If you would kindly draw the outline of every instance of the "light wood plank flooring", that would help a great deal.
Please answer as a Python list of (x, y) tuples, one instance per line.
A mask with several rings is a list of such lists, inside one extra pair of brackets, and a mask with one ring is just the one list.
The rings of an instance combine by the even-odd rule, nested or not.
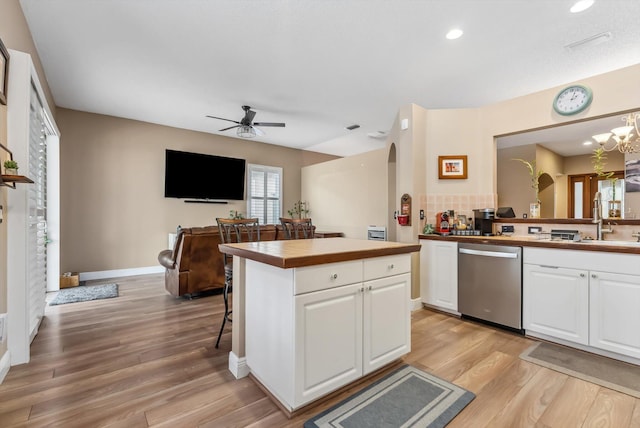
[[(39, 333), (33, 343), (31, 363), (12, 368), (0, 388), (0, 427), (164, 427), (300, 427), (305, 420), (363, 386), (358, 386), (289, 421), (249, 378), (235, 380), (226, 367), (230, 345), (230, 328), (224, 334), (219, 350), (214, 345), (223, 310), (221, 295), (189, 300), (172, 297), (164, 291), (162, 274), (115, 279), (120, 285), (120, 298), (49, 307)], [(478, 397), (451, 422), (450, 427), (640, 427), (640, 400), (519, 360), (518, 355), (534, 342), (526, 338), (429, 310), (418, 310), (412, 314), (412, 351), (404, 361), (473, 391)]]

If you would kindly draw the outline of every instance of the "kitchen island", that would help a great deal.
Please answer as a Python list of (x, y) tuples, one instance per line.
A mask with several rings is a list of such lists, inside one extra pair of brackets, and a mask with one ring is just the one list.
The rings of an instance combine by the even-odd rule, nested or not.
[(411, 253), (419, 251), (421, 245), (340, 238), (270, 241), (220, 245), (220, 251), (234, 256), (232, 348), (229, 359), (229, 368), (238, 379), (251, 373), (288, 411), (292, 411), (396, 360), (410, 351), (410, 309)]

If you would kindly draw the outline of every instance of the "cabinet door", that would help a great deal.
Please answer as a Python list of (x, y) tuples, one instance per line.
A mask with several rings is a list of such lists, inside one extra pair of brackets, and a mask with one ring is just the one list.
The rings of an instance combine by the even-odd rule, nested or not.
[(453, 311), (458, 311), (458, 287), (457, 242), (448, 242), (429, 240), (423, 240), (421, 251), (421, 297), (423, 302), (435, 306)]
[(364, 332), (363, 345), (364, 375), (408, 353), (411, 349), (410, 336), (410, 274), (403, 274), (366, 282), (364, 284), (364, 312), (363, 316), (364, 322), (363, 326)]
[(589, 340), (589, 291), (588, 276), (586, 271), (562, 268), (524, 264), (523, 269), (523, 322), (526, 332), (536, 332), (582, 344), (587, 345)]
[(592, 271), (590, 279), (590, 345), (602, 349), (633, 357), (640, 359), (640, 276), (608, 273)]
[(293, 408), (297, 407), (334, 390), (362, 376), (362, 342), (363, 284), (359, 283), (295, 296), (295, 317), (296, 321), (295, 334), (295, 390)]

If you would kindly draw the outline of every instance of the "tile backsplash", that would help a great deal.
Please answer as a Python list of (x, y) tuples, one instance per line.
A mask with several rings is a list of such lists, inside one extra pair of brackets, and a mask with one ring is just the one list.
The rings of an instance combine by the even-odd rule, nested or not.
[(426, 219), (426, 223), (430, 223), (434, 224), (436, 221), (436, 213), (447, 210), (454, 210), (457, 215), (465, 215), (469, 220), (473, 219), (473, 210), (483, 208), (494, 208), (497, 200), (497, 195), (493, 194), (453, 194), (447, 193), (445, 194), (431, 194), (421, 195), (420, 200), (420, 207), (425, 211)]

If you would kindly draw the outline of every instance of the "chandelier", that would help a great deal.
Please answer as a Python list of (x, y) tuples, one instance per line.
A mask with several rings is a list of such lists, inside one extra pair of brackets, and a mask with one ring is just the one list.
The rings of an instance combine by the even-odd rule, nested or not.
[[(640, 117), (640, 113), (636, 112), (637, 113), (631, 113), (621, 118), (626, 124), (625, 126), (614, 128), (609, 132), (592, 136), (595, 141), (599, 143), (600, 147), (606, 151), (610, 151), (617, 149), (622, 153), (635, 153), (640, 152), (640, 133), (638, 129), (638, 120)], [(613, 142), (613, 145), (608, 146), (606, 145)]]
[(245, 125), (241, 125), (237, 127), (237, 136), (244, 138), (252, 138), (256, 136), (256, 132), (254, 128), (251, 126)]

